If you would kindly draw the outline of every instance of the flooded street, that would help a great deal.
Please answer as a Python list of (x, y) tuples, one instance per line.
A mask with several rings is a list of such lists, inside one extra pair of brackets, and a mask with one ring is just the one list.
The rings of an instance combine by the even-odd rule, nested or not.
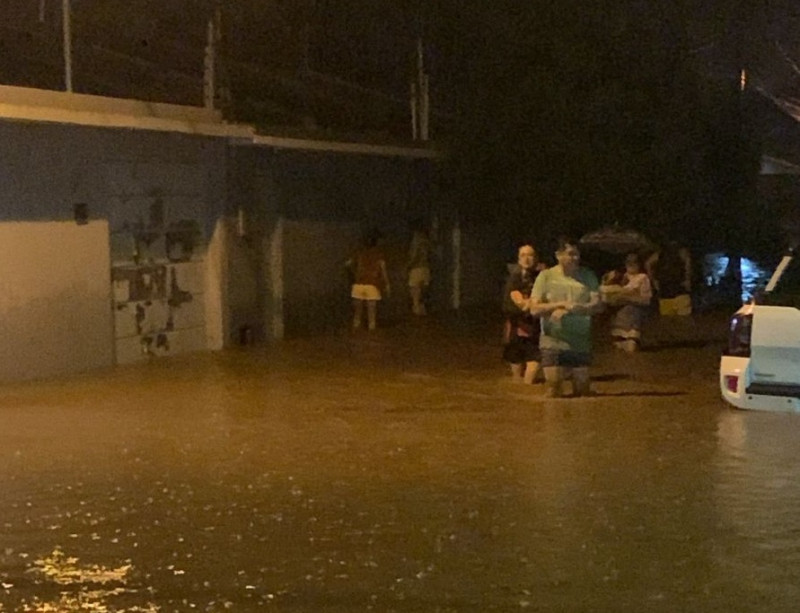
[(718, 345), (648, 351), (635, 355), (598, 351), (593, 398), (544, 400), (540, 384), (531, 388), (511, 384), (500, 360), (499, 331), (428, 322), (379, 331), (182, 357), (61, 380), (0, 386), (0, 611), (559, 611), (795, 611), (800, 597), (800, 435), (800, 416), (738, 412), (723, 405), (717, 390)]

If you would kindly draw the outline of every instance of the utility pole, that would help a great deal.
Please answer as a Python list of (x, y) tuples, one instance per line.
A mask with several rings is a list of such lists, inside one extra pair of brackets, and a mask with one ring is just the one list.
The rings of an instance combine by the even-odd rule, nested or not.
[[(731, 186), (728, 200), (734, 210), (731, 219), (749, 219), (749, 200), (755, 197), (754, 179), (747, 170), (751, 144), (748, 126), (750, 121), (747, 111), (746, 94), (748, 85), (746, 67), (749, 57), (747, 22), (742, 20), (752, 16), (748, 0), (739, 0), (734, 4), (730, 24), (729, 44), (732, 51), (732, 68), (738, 72), (738, 79), (735, 83), (735, 90), (731, 94), (734, 98), (732, 106), (730, 123), (731, 137), (730, 154), (732, 158), (729, 162), (733, 170), (727, 178)], [(740, 300), (743, 292), (742, 281), (742, 251), (747, 246), (735, 243), (729, 251), (729, 262), (724, 276), (731, 275), (736, 291), (736, 300)], [(743, 226), (734, 226), (729, 235), (736, 236)]]
[[(73, 92), (72, 73), (72, 47), (71, 24), (71, 15), (70, 0), (62, 0), (62, 19), (63, 41), (63, 47), (65, 70), (65, 88), (67, 92)], [(39, 7), (43, 9), (43, 4)]]
[(412, 139), (416, 141), (419, 137), (419, 119), (418, 102), (417, 83), (412, 80), (410, 84), (410, 96), (409, 103), (410, 101)]
[(410, 92), (410, 104), (412, 119), (412, 139), (419, 140), (427, 141), (429, 138), (429, 122), (430, 110), (429, 87), (429, 78), (424, 69), (424, 48), (422, 38), (417, 39), (416, 54), (416, 72), (415, 79), (411, 81)]
[(420, 102), (419, 108), (420, 112), (420, 139), (426, 142), (429, 138), (429, 79), (427, 74), (424, 69), (424, 51), (422, 39), (420, 38), (417, 45), (419, 86)]
[(212, 110), (215, 108), (216, 95), (217, 91), (216, 78), (217, 49), (221, 34), (221, 8), (217, 4), (212, 15), (209, 19), (207, 29), (207, 39), (204, 57), (204, 69), (203, 90), (204, 104), (205, 108)]

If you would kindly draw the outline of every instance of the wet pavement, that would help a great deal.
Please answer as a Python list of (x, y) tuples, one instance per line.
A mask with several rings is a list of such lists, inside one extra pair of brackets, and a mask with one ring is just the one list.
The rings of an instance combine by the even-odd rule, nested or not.
[(65, 379), (0, 386), (0, 611), (587, 611), (796, 611), (800, 595), (800, 481), (800, 416), (734, 411), (719, 400), (716, 370), (720, 347), (713, 322), (695, 328), (707, 337), (649, 344), (649, 350), (633, 356), (601, 348), (595, 369), (596, 398), (544, 400), (540, 387), (511, 384), (499, 359), (499, 325), (430, 319), (389, 329), (182, 357)]

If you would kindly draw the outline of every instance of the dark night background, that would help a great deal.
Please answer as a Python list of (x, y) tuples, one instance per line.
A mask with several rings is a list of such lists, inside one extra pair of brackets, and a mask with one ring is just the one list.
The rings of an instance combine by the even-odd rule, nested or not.
[[(768, 203), (758, 196), (759, 159), (764, 152), (800, 162), (796, 122), (778, 109), (777, 101), (791, 101), (800, 84), (800, 36), (800, 10), (795, 2), (594, 0), (553, 2), (505, 0), (489, 2), (391, 0), (233, 0), (222, 4), (223, 36), (220, 51), (221, 106), (230, 119), (256, 123), (264, 132), (399, 141), (410, 138), (408, 95), (417, 37), (424, 41), (431, 91), (433, 141), (450, 152), (441, 176), (447, 197), (459, 206), (466, 223), (498, 222), (509, 227), (509, 240), (580, 232), (613, 222), (636, 227), (658, 239), (677, 238), (701, 251), (718, 249), (754, 256), (771, 254), (784, 239), (779, 225), (795, 203)], [(211, 0), (72, 0), (76, 92), (202, 105), (202, 69), (206, 24), (217, 3)], [(6, 20), (0, 30), (0, 83), (59, 89), (63, 88), (60, 1), (7, 0)], [(740, 68), (748, 70), (747, 90), (739, 92)]]

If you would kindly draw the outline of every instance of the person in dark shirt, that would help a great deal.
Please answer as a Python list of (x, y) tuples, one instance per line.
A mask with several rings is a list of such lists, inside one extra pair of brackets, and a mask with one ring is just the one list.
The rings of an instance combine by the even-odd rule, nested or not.
[(662, 250), (653, 254), (646, 263), (646, 269), (651, 279), (658, 298), (659, 312), (661, 316), (672, 316), (676, 315), (687, 316), (692, 314), (691, 289), (691, 257), (687, 248), (681, 247), (674, 241), (670, 241)]
[(503, 359), (510, 364), (513, 381), (528, 384), (533, 383), (540, 371), (540, 351), (539, 347), (540, 325), (539, 319), (529, 314), (527, 306), (533, 284), (540, 270), (535, 250), (531, 245), (526, 244), (519, 247), (517, 265), (510, 271), (504, 287), (503, 296), (503, 311), (506, 318), (504, 333)]
[(353, 283), (351, 287), (351, 296), (353, 304), (353, 329), (361, 328), (364, 306), (366, 304), (368, 327), (370, 331), (376, 330), (377, 305), (384, 295), (388, 295), (390, 291), (390, 285), (383, 253), (378, 244), (380, 236), (376, 233), (372, 233), (367, 236), (364, 244), (346, 264), (351, 269), (353, 276)]

